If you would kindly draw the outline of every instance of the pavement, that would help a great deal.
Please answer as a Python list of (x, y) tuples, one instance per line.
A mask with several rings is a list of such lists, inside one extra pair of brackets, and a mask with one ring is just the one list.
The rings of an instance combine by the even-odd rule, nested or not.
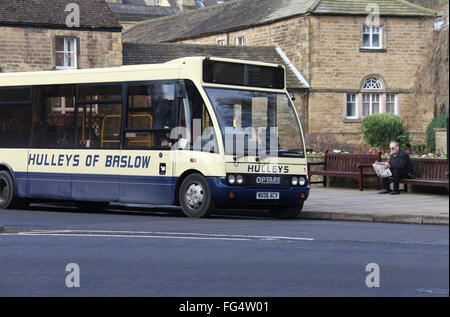
[(377, 190), (366, 189), (362, 192), (357, 189), (330, 187), (325, 188), (317, 187), (312, 187), (309, 197), (305, 203), (300, 217), (306, 219), (353, 221), (372, 222), (413, 224), (436, 225), (449, 225), (449, 195), (431, 193), (403, 192), (399, 195), (379, 194)]
[[(302, 211), (299, 217), (303, 219), (325, 220), (332, 221), (347, 221), (370, 222), (427, 225), (449, 225), (449, 196), (444, 194), (408, 192), (408, 193), (401, 192), (401, 195), (380, 195), (377, 190), (366, 189), (362, 192), (357, 189), (351, 188), (327, 187), (328, 188), (316, 187), (312, 187), (309, 197), (305, 203)], [(154, 209), (159, 207), (147, 205), (127, 204), (121, 207), (128, 209), (144, 209), (149, 208)], [(0, 232), (4, 231), (4, 227), (0, 226)]]

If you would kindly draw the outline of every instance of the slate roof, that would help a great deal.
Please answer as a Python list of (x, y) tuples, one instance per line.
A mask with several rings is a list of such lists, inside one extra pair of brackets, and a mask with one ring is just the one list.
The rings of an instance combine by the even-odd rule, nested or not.
[(152, 19), (181, 13), (181, 10), (177, 7), (152, 6), (144, 5), (120, 4), (108, 3), (109, 8), (120, 21), (140, 21)]
[(269, 22), (291, 15), (298, 14), (304, 14), (310, 6), (315, 0), (235, 0), (222, 4), (185, 12), (179, 15), (147, 21), (139, 23), (123, 34), (124, 42), (144, 43), (167, 42), (178, 40), (186, 39), (238, 29)]
[(0, 0), (0, 25), (21, 25), (34, 26), (57, 27), (66, 27), (66, 18), (72, 12), (68, 11), (64, 11), (67, 5), (71, 3), (75, 3), (79, 5), (80, 11), (80, 28), (112, 28), (120, 31), (121, 27), (118, 21), (109, 9), (104, 0), (8, 0)]
[(411, 3), (405, 0), (321, 0), (318, 5), (314, 8), (313, 13), (318, 14), (332, 14), (355, 15), (367, 15), (369, 11), (365, 10), (369, 4), (378, 4), (380, 11), (380, 16), (433, 16), (437, 13), (433, 10), (427, 9)]
[(297, 77), (294, 73), (283, 60), (276, 50), (274, 46), (262, 46), (258, 47), (252, 46), (230, 46), (208, 45), (183, 44), (175, 43), (165, 43), (145, 45), (141, 44), (123, 43), (123, 65), (149, 64), (162, 63), (175, 59), (183, 57), (194, 56), (219, 57), (258, 61), (279, 64), (283, 64), (286, 69), (286, 80), (287, 88), (292, 89), (296, 89), (307, 88)]
[(183, 13), (178, 15), (143, 22), (139, 23), (123, 34), (124, 42), (139, 43), (145, 43), (172, 42), (242, 29), (273, 22), (305, 14), (356, 15), (367, 15), (366, 7), (370, 3), (378, 3), (381, 16), (435, 16), (435, 11), (413, 5), (403, 0), (234, 0), (220, 5), (216, 5)]

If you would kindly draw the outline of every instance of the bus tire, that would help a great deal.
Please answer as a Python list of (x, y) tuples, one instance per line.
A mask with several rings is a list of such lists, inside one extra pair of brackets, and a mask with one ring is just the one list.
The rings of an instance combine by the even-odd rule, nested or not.
[(273, 217), (279, 219), (295, 219), (300, 213), (303, 207), (303, 201), (297, 204), (293, 204), (285, 206), (275, 207), (270, 209), (270, 212)]
[(0, 209), (3, 209), (14, 208), (16, 204), (17, 200), (17, 199), (14, 194), (14, 183), (12, 178), (9, 172), (2, 170), (0, 170)]
[(181, 184), (179, 192), (179, 199), (181, 207), (183, 212), (187, 217), (196, 218), (206, 217), (212, 213), (214, 209), (214, 203), (211, 196), (211, 192), (207, 181), (203, 175), (196, 173), (188, 175)]

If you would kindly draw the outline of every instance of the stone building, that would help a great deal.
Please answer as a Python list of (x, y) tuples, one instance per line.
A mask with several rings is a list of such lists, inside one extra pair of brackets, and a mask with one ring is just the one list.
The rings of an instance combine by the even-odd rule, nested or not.
[(2, 0), (0, 4), (0, 72), (11, 72), (49, 70), (87, 68), (118, 66), (122, 65), (122, 28), (103, 0), (63, 0), (59, 1), (47, 0)]
[(426, 126), (434, 116), (432, 104), (417, 104), (414, 99), (414, 83), (416, 71), (424, 59), (432, 37), (436, 12), (399, 0), (236, 0), (217, 6), (213, 6), (169, 17), (139, 23), (123, 35), (124, 42), (138, 44), (173, 43), (220, 45), (269, 46), (276, 44), (303, 76), (310, 87), (304, 103), (297, 104), (299, 112), (306, 115), (305, 131), (331, 134), (342, 143), (359, 144), (363, 141), (359, 130), (363, 116), (379, 112), (393, 112), (403, 119), (411, 135), (418, 141), (424, 140)]
[(221, 4), (231, 0), (106, 0), (107, 3), (110, 9), (119, 21), (125, 31), (141, 21), (153, 19), (178, 14), (182, 12), (219, 4)]
[(172, 7), (168, 0), (163, 1), (151, 0), (130, 0), (126, 1), (122, 0), (106, 0), (107, 4), (110, 9), (123, 27), (124, 31), (135, 25), (137, 23), (141, 21), (153, 19), (167, 16), (181, 13), (182, 12), (180, 8), (176, 6)]

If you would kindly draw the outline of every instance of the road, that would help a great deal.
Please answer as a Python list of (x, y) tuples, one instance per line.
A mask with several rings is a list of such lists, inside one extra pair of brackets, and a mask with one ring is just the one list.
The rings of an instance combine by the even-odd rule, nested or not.
[[(171, 210), (123, 211), (116, 210), (83, 212), (71, 207), (36, 205), (30, 210), (9, 210), (0, 212), (0, 223), (7, 230), (0, 233), (0, 296), (85, 296), (246, 297), (361, 296), (449, 296), (449, 229), (444, 226), (433, 226), (299, 220), (282, 221), (272, 219), (264, 212), (229, 212), (207, 219), (188, 219)], [(65, 267), (70, 263), (76, 263), (79, 269), (79, 287), (74, 287), (76, 269)], [(365, 280), (370, 273), (372, 282), (379, 281), (379, 287), (368, 287)], [(373, 269), (366, 271), (366, 266), (371, 263), (377, 263), (379, 275)], [(70, 274), (69, 285), (65, 282)]]

